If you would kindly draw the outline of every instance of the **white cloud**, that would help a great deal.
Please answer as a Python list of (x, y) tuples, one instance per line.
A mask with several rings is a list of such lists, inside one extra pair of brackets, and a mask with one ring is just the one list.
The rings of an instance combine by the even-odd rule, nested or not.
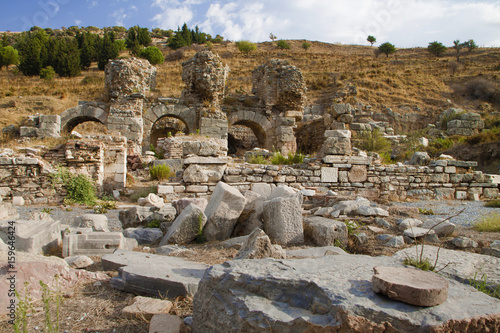
[(88, 8), (91, 9), (97, 6), (98, 5), (98, 1), (96, 0), (86, 0), (88, 4)]
[(130, 10), (137, 11), (138, 11), (138, 9), (135, 5), (131, 5), (133, 6), (130, 6)]
[(115, 21), (115, 24), (119, 26), (125, 26), (124, 21), (126, 20), (128, 16), (123, 8), (120, 9), (116, 10), (115, 10), (111, 16)]
[(185, 22), (192, 26), (198, 24), (202, 30), (213, 35), (220, 34), (231, 40), (248, 39), (254, 41), (267, 41), (270, 32), (283, 39), (305, 39), (348, 44), (367, 44), (366, 37), (370, 34), (375, 36), (379, 43), (389, 41), (399, 47), (426, 46), (428, 42), (437, 40), (449, 45), (456, 39), (475, 39), (478, 44), (490, 46), (498, 45), (498, 32), (500, 28), (500, 5), (497, 1), (479, 0), (473, 1), (463, 0), (352, 0), (348, 2), (340, 0), (259, 0), (252, 2), (245, 0), (210, 1), (206, 0), (154, 0), (153, 5), (162, 10), (152, 20), (163, 28), (175, 28)]
[(74, 20), (75, 24), (75, 25), (80, 26), (82, 22), (82, 20), (76, 19)]

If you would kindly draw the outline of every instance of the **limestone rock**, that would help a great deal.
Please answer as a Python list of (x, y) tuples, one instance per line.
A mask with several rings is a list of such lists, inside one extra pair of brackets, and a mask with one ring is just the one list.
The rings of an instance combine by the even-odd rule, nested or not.
[(410, 304), (426, 307), (440, 305), (446, 301), (448, 294), (448, 284), (447, 280), (432, 272), (428, 272), (412, 268), (401, 268), (377, 266), (373, 268), (374, 272), (372, 280), (372, 288), (374, 292), (386, 295), (390, 298), (395, 299)]
[(349, 138), (337, 137), (327, 137), (323, 144), (322, 149), (325, 155), (349, 155), (351, 152), (351, 141)]
[(136, 239), (124, 237), (121, 232), (87, 232), (89, 233), (77, 234), (69, 234), (64, 237), (63, 242), (63, 257), (79, 255), (103, 255), (108, 253), (112, 253), (117, 249), (132, 250), (139, 245)]
[(440, 237), (447, 237), (452, 235), (456, 228), (455, 224), (452, 223), (448, 221), (443, 221), (442, 219), (438, 218), (436, 219), (429, 219), (424, 222), (420, 227), (430, 229), (432, 228), (436, 235)]
[(160, 246), (156, 249), (156, 253), (160, 255), (166, 255), (175, 256), (179, 255), (183, 253), (193, 253), (195, 252), (189, 249), (188, 249), (183, 246), (171, 245), (162, 245), (164, 246)]
[(147, 93), (150, 89), (154, 89), (156, 82), (156, 67), (152, 66), (146, 59), (127, 58), (129, 59), (118, 59), (108, 62), (105, 68), (105, 85), (106, 95), (111, 99), (124, 99), (133, 94), (138, 93), (143, 95)]
[(225, 165), (208, 165), (190, 164), (184, 171), (183, 176), (183, 180), (187, 183), (206, 183), (208, 182), (215, 183), (221, 180), (224, 175)]
[(24, 206), (25, 202), (24, 198), (21, 196), (13, 196), (12, 199), (12, 204), (15, 206)]
[(286, 185), (280, 185), (273, 189), (271, 193), (267, 198), (267, 200), (275, 199), (276, 198), (281, 197), (285, 197), (297, 193), (297, 190), (293, 188)]
[(181, 244), (191, 243), (200, 234), (207, 222), (207, 218), (200, 207), (199, 207), (194, 204), (189, 204), (175, 220), (165, 236), (161, 241), (160, 246), (170, 243)]
[(414, 227), (406, 230), (403, 233), (404, 236), (409, 237), (414, 239), (426, 236), (427, 235), (433, 235), (436, 233), (432, 230), (418, 227)]
[(236, 256), (236, 259), (258, 259), (267, 258), (286, 259), (286, 252), (278, 245), (273, 245), (268, 237), (262, 229), (256, 228), (249, 236), (245, 242)]
[(174, 298), (178, 296), (194, 295), (198, 289), (198, 284), (208, 265), (188, 261), (175, 257), (157, 255), (146, 253), (118, 250), (111, 254), (103, 256), (102, 263), (104, 270), (119, 270), (119, 275), (111, 280), (111, 285), (117, 289), (142, 295), (155, 297), (168, 295), (169, 298)]
[(287, 258), (319, 258), (330, 255), (347, 255), (347, 253), (342, 249), (338, 247), (328, 246), (323, 247), (316, 247), (301, 249), (287, 249), (286, 252)]
[(72, 256), (70, 257), (63, 258), (68, 264), (70, 267), (75, 268), (85, 268), (94, 264), (93, 260), (87, 256)]
[(318, 246), (333, 246), (337, 245), (336, 242), (346, 245), (348, 240), (347, 235), (348, 233), (346, 224), (342, 222), (317, 216), (304, 218), (304, 236), (306, 240), (310, 240)]
[(149, 333), (181, 333), (186, 332), (185, 327), (183, 320), (179, 317), (174, 315), (166, 314), (157, 314), (152, 317), (149, 329)]
[(378, 207), (362, 206), (356, 210), (357, 215), (368, 216), (374, 216), (387, 217), (389, 216), (389, 212), (383, 209)]
[(403, 231), (408, 229), (412, 227), (418, 227), (422, 225), (423, 223), (423, 222), (417, 219), (409, 218), (402, 220), (398, 225), (399, 230)]
[(272, 59), (266, 63), (256, 68), (252, 73), (252, 94), (255, 94), (262, 102), (265, 106), (274, 108), (285, 111), (290, 110), (303, 110), (307, 98), (306, 94), (307, 90), (304, 78), (300, 70), (294, 66), (292, 66), (285, 60)]
[[(374, 293), (371, 286), (372, 268), (377, 266), (400, 267), (404, 266), (388, 257), (371, 257), (360, 255), (339, 255), (313, 259), (283, 259), (235, 260), (211, 267), (206, 271), (193, 301), (193, 332), (255, 332), (259, 331), (288, 332), (318, 332), (322, 331), (355, 332), (400, 332), (461, 331), (464, 326), (471, 331), (495, 331), (500, 323), (500, 301), (459, 282), (450, 280), (447, 301), (436, 307), (417, 308), (413, 305), (395, 301)], [(474, 306), (463, 306), (463, 304), (474, 304)]]
[(136, 239), (139, 245), (150, 244), (162, 238), (163, 238), (163, 232), (158, 228), (128, 228), (123, 231), (124, 236), (130, 238)]
[(19, 214), (17, 211), (17, 209), (13, 204), (0, 201), (0, 220), (5, 219), (13, 220), (17, 220), (19, 218)]
[(303, 229), (303, 222), (301, 208), (303, 200), (302, 193), (298, 191), (298, 193), (285, 197), (280, 197), (273, 199), (264, 202), (263, 216), (264, 230), (271, 240), (281, 245), (290, 245), (303, 243), (304, 238)]
[(85, 214), (74, 218), (73, 226), (83, 228), (92, 228), (93, 231), (104, 232), (110, 232), (108, 225), (108, 219), (106, 215), (102, 214)]
[(358, 197), (354, 200), (349, 200), (341, 201), (337, 203), (335, 203), (332, 207), (334, 211), (339, 211), (341, 215), (342, 214), (348, 215), (356, 211), (359, 207), (363, 207), (364, 206), (369, 207), (370, 205), (370, 201), (362, 197)]
[(165, 206), (159, 209), (152, 207), (145, 207), (135, 206), (128, 209), (119, 211), (119, 219), (124, 229), (131, 227), (135, 227), (146, 224), (151, 221), (156, 220), (162, 222), (170, 222), (174, 220), (176, 215), (176, 211), (173, 207), (166, 204)]
[(478, 243), (471, 239), (466, 237), (461, 236), (456, 238), (455, 238), (452, 240), (451, 241), (452, 244), (459, 248), (476, 248), (478, 247)]
[(196, 205), (203, 211), (205, 211), (206, 207), (207, 207), (208, 203), (207, 199), (203, 198), (183, 198), (176, 200), (172, 201), (172, 205), (174, 206), (176, 210), (178, 215), (188, 206), (192, 203)]
[[(16, 220), (14, 221), (4, 220), (0, 222), (0, 238), (7, 244), (9, 240), (9, 236), (12, 236), (12, 226), (15, 225), (15, 243), (16, 253), (20, 251), (27, 252), (34, 254), (41, 254), (49, 251), (51, 248), (59, 246), (61, 243), (61, 230), (59, 221), (44, 221)], [(14, 222), (14, 224), (9, 224), (10, 222)]]
[(427, 152), (415, 152), (411, 158), (410, 163), (412, 165), (418, 165), (422, 166), (424, 165), (428, 165), (430, 161), (430, 157)]
[(150, 320), (154, 315), (161, 314), (168, 314), (173, 306), (172, 302), (168, 300), (164, 300), (140, 296), (136, 296), (133, 300), (133, 304), (129, 305), (122, 309), (122, 314), (127, 318), (138, 318), (143, 317), (147, 320)]
[(261, 195), (255, 192), (251, 191), (246, 191), (244, 194), (246, 201), (245, 206), (241, 214), (236, 223), (232, 236), (236, 237), (239, 236), (249, 235), (256, 228), (263, 228), (263, 210), (264, 202), (265, 198)]
[(349, 169), (348, 176), (349, 182), (354, 183), (361, 183), (366, 181), (367, 179), (367, 167), (364, 165), (353, 165), (350, 170)]
[(152, 207), (161, 208), (165, 205), (163, 198), (159, 197), (159, 196), (153, 193), (151, 193), (145, 198), (144, 202), (145, 202), (144, 206)]
[(396, 248), (402, 247), (404, 244), (404, 240), (403, 236), (398, 236), (390, 238), (387, 242), (386, 241), (383, 245), (387, 247), (391, 247)]
[(235, 188), (220, 181), (215, 188), (209, 200), (205, 213), (207, 220), (203, 233), (208, 241), (223, 240), (230, 238), (235, 224), (244, 208), (246, 200), (244, 196)]
[(234, 248), (239, 250), (242, 246), (248, 239), (250, 235), (246, 235), (244, 236), (234, 237), (224, 241), (220, 243), (220, 247), (221, 246), (225, 248)]

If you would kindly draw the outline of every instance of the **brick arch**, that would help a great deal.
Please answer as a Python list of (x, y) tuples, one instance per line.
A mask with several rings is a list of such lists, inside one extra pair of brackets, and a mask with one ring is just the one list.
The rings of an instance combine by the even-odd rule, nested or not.
[(88, 121), (92, 121), (101, 123), (105, 125), (107, 124), (107, 113), (103, 109), (95, 107), (88, 105), (82, 105), (65, 110), (60, 116), (61, 118), (61, 132), (71, 132), (76, 126), (80, 124)]
[(230, 127), (236, 125), (242, 125), (247, 127), (251, 129), (257, 138), (261, 146), (267, 149), (272, 149), (273, 144), (270, 141), (270, 134), (272, 129), (272, 125), (270, 121), (264, 116), (259, 113), (252, 111), (236, 111), (238, 112), (233, 112), (228, 115), (228, 122)]
[(151, 142), (151, 134), (153, 126), (160, 118), (169, 117), (177, 118), (185, 124), (187, 128), (187, 134), (195, 132), (198, 127), (196, 110), (193, 108), (188, 108), (187, 106), (178, 104), (159, 104), (155, 106), (147, 109), (143, 115), (144, 134), (143, 145), (144, 149), (148, 149)]

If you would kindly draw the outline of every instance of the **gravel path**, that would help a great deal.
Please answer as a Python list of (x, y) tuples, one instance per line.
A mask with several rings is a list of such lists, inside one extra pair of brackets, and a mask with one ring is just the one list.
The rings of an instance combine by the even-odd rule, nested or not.
[(462, 201), (453, 200), (449, 201), (422, 201), (403, 203), (400, 205), (411, 207), (415, 207), (434, 211), (434, 215), (427, 215), (430, 217), (434, 217), (447, 218), (456, 214), (465, 209), (461, 214), (451, 219), (450, 222), (462, 227), (469, 227), (480, 221), (485, 216), (495, 212), (500, 214), (500, 208), (489, 208), (484, 206), (485, 202), (479, 201)]

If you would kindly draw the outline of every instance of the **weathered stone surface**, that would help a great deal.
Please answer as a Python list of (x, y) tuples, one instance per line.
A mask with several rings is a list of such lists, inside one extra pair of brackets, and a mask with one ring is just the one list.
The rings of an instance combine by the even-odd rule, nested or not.
[(174, 206), (176, 210), (178, 215), (181, 214), (184, 209), (191, 204), (195, 204), (196, 205), (203, 211), (205, 210), (208, 204), (208, 203), (207, 199), (203, 198), (183, 198), (176, 200), (172, 201), (172, 205)]
[[(278, 260), (272, 259), (250, 260), (235, 260), (210, 267), (204, 276), (194, 297), (193, 332), (256, 332), (260, 331), (293, 332), (317, 331), (362, 332), (390, 331), (399, 332), (460, 331), (463, 326), (472, 331), (495, 330), (500, 324), (500, 301), (490, 297), (469, 286), (450, 280), (447, 300), (439, 306), (423, 308), (392, 300), (373, 292), (371, 284), (373, 273), (372, 268), (376, 266), (403, 267), (400, 263), (387, 257), (372, 257), (356, 255), (339, 255), (313, 259)], [(463, 304), (474, 304), (474, 306), (463, 306)]]
[(403, 232), (403, 235), (407, 237), (413, 238), (413, 239), (426, 236), (427, 235), (433, 235), (435, 234), (434, 230), (424, 229), (426, 228), (415, 227), (413, 227), (408, 229)]
[(184, 171), (183, 176), (183, 180), (188, 183), (205, 183), (210, 182), (215, 183), (221, 180), (224, 175), (225, 165), (206, 165), (190, 164)]
[(327, 218), (316, 216), (313, 216), (304, 218), (304, 238), (311, 241), (318, 246), (335, 246), (337, 242), (346, 245), (347, 243), (347, 227), (345, 223)]
[(244, 208), (246, 200), (244, 196), (235, 188), (222, 182), (219, 182), (209, 200), (205, 213), (207, 220), (203, 233), (208, 241), (229, 239), (231, 235), (236, 222)]
[(236, 256), (236, 259), (258, 259), (267, 258), (286, 259), (286, 252), (278, 245), (273, 245), (268, 237), (262, 229), (256, 228), (242, 245), (240, 250)]
[(182, 99), (193, 99), (199, 102), (206, 100), (218, 105), (223, 96), (224, 88), (227, 75), (229, 71), (228, 67), (223, 65), (219, 57), (208, 50), (204, 50), (197, 53), (190, 59), (182, 63), (183, 70), (182, 75), (182, 79), (187, 86), (182, 92)]
[(94, 264), (93, 260), (87, 256), (72, 256), (70, 257), (63, 258), (68, 264), (71, 268), (85, 268)]
[(189, 243), (196, 239), (200, 234), (207, 222), (207, 218), (200, 207), (194, 204), (189, 204), (175, 220), (165, 236), (160, 243), (160, 246), (168, 244), (168, 243), (183, 244)]
[(389, 212), (381, 208), (377, 207), (365, 206), (361, 206), (356, 210), (356, 214), (364, 216), (374, 216), (387, 217), (389, 216)]
[(293, 188), (286, 185), (280, 185), (273, 189), (271, 193), (267, 198), (267, 200), (269, 200), (281, 197), (285, 197), (297, 193), (297, 190)]
[(122, 313), (124, 317), (129, 318), (139, 318), (143, 317), (147, 320), (150, 320), (154, 315), (161, 314), (168, 314), (173, 306), (172, 302), (168, 300), (164, 300), (146, 297), (140, 296), (136, 296), (133, 300), (133, 304), (129, 305), (122, 309)]
[(198, 284), (208, 265), (188, 261), (175, 257), (156, 255), (145, 253), (117, 250), (114, 254), (107, 255), (102, 258), (103, 270), (119, 270), (119, 275), (111, 280), (111, 285), (117, 289), (142, 295), (155, 297), (167, 295), (170, 299), (179, 296), (194, 295), (198, 289)]
[(251, 190), (256, 193), (260, 194), (263, 197), (267, 199), (273, 190), (273, 188), (274, 184), (260, 183), (252, 183), (251, 186)]
[(431, 229), (435, 232), (437, 236), (442, 237), (444, 237), (451, 236), (455, 230), (456, 226), (452, 223), (448, 221), (443, 221), (443, 220), (439, 218), (435, 218), (433, 219), (429, 219), (425, 221), (422, 225), (419, 226), (422, 228)]
[(164, 207), (159, 210), (153, 207), (144, 207), (136, 206), (119, 212), (119, 219), (124, 229), (131, 227), (135, 227), (146, 224), (150, 221), (155, 220), (162, 222), (170, 222), (174, 220), (176, 215), (176, 209), (169, 205), (165, 205)]
[(19, 218), (19, 214), (17, 211), (16, 207), (10, 203), (0, 202), (0, 220), (5, 219), (13, 220), (17, 220)]
[(274, 107), (281, 110), (303, 110), (307, 99), (306, 92), (307, 90), (304, 78), (300, 70), (294, 66), (292, 66), (285, 60), (272, 59), (266, 63), (256, 68), (252, 73), (252, 94), (255, 94), (262, 102), (266, 107)]
[(391, 238), (386, 242), (383, 245), (387, 247), (399, 248), (403, 246), (404, 244), (404, 240), (403, 236), (397, 236)]
[(110, 231), (108, 225), (108, 218), (103, 214), (85, 214), (74, 218), (73, 226), (76, 227), (88, 228), (92, 228), (93, 231), (108, 232)]
[(430, 161), (430, 157), (427, 152), (417, 152), (411, 157), (410, 164), (413, 165), (418, 165), (422, 166), (424, 165), (428, 165)]
[(147, 60), (143, 59), (130, 58), (128, 59), (120, 59), (111, 61), (106, 65), (105, 72), (105, 90), (109, 98), (114, 99), (118, 99), (125, 98), (133, 93), (146, 94), (150, 89), (154, 89), (156, 82), (156, 68), (150, 64)]
[(298, 193), (285, 197), (280, 197), (273, 199), (264, 202), (263, 214), (264, 230), (271, 240), (281, 245), (287, 245), (300, 244), (304, 241), (302, 214), (301, 209), (303, 198), (302, 193), (298, 192)]
[(180, 333), (187, 332), (183, 321), (180, 317), (174, 315), (166, 314), (157, 314), (152, 317), (149, 329), (149, 333)]
[(7, 245), (10, 235), (12, 238), (12, 230), (15, 234), (15, 245), (16, 251), (28, 252), (34, 254), (41, 254), (47, 252), (53, 247), (57, 247), (61, 242), (61, 233), (60, 222), (58, 221), (15, 220), (13, 224), (9, 224), (9, 220), (0, 221), (0, 237)]
[(163, 232), (158, 228), (128, 228), (123, 231), (124, 236), (130, 238), (136, 239), (139, 245), (147, 244), (151, 244), (160, 239), (163, 238)]
[(460, 236), (456, 238), (455, 238), (450, 241), (453, 245), (459, 248), (476, 248), (478, 247), (478, 243), (471, 239), (466, 237)]
[(324, 142), (322, 148), (325, 155), (348, 155), (352, 152), (351, 145), (351, 141), (349, 138), (339, 137), (328, 137)]
[(364, 206), (368, 207), (370, 206), (370, 202), (369, 200), (362, 197), (358, 197), (354, 200), (348, 200), (342, 201), (335, 203), (332, 207), (334, 211), (339, 211), (341, 215), (342, 214), (348, 215), (355, 212), (359, 207), (363, 207)]
[(261, 195), (255, 192), (251, 191), (246, 191), (244, 194), (246, 201), (245, 206), (242, 212), (235, 225), (232, 235), (234, 237), (248, 235), (256, 228), (263, 228), (263, 210), (264, 202), (265, 198)]
[(164, 246), (160, 246), (156, 249), (156, 253), (160, 255), (169, 255), (174, 256), (178, 255), (182, 253), (190, 253), (194, 254), (194, 251), (186, 248), (187, 247), (182, 246), (172, 245), (162, 245)]
[(328, 246), (323, 247), (316, 247), (301, 249), (286, 249), (287, 258), (319, 258), (330, 255), (343, 255), (348, 254), (344, 250), (338, 247)]
[(337, 183), (339, 180), (339, 175), (338, 168), (330, 167), (322, 167), (321, 170), (321, 182), (330, 183)]
[(147, 197), (143, 198), (143, 204), (139, 203), (139, 200), (138, 203), (142, 206), (161, 208), (160, 209), (165, 205), (163, 198), (162, 198), (157, 195), (153, 193), (149, 193)]
[(13, 196), (12, 199), (12, 204), (15, 206), (23, 206), (25, 205), (25, 201), (23, 197), (21, 196)]
[(69, 234), (64, 237), (63, 242), (63, 257), (79, 255), (102, 255), (112, 253), (117, 249), (124, 249), (131, 250), (139, 245), (135, 239), (124, 237), (121, 232), (89, 232), (91, 233), (77, 234)]
[[(23, 252), (16, 252), (15, 273), (13, 273), (8, 264), (8, 252), (0, 252), (0, 290), (5, 293), (0, 299), (0, 314), (7, 314), (9, 310), (10, 300), (6, 292), (10, 289), (10, 275), (15, 274), (15, 282), (18, 292), (23, 300), (25, 295), (23, 285), (28, 281), (30, 290), (29, 295), (34, 301), (40, 299), (42, 294), (42, 288), (38, 281), (44, 282), (48, 286), (50, 290), (59, 290), (63, 293), (70, 289), (78, 283), (91, 283), (95, 281), (108, 281), (110, 277), (102, 273), (89, 272), (82, 270), (71, 269), (67, 263), (62, 259), (54, 256), (49, 257)], [(59, 277), (56, 281), (55, 275)]]
[[(437, 269), (441, 269), (440, 274), (459, 281), (465, 281), (472, 278), (477, 275), (477, 280), (481, 278), (484, 273), (486, 275), (489, 283), (499, 285), (500, 283), (500, 272), (497, 267), (500, 267), (500, 258), (462, 251), (452, 250), (440, 248)], [(393, 258), (403, 261), (408, 256), (415, 259), (416, 252), (415, 247), (405, 249), (401, 250), (394, 254)], [(436, 259), (439, 247), (428, 245), (424, 245), (423, 258), (428, 258), (433, 263)], [(420, 256), (421, 247), (418, 245), (418, 252)]]
[(399, 230), (403, 231), (408, 229), (412, 227), (418, 227), (422, 225), (424, 223), (418, 219), (408, 218), (399, 222), (398, 225)]
[(349, 182), (353, 183), (357, 183), (364, 182), (367, 180), (367, 167), (363, 165), (353, 165), (350, 170), (349, 169), (348, 176)]
[(432, 272), (427, 272), (413, 268), (389, 267), (378, 266), (373, 268), (374, 273), (372, 280), (372, 288), (374, 292), (383, 294), (392, 299), (398, 300), (410, 304), (426, 307), (440, 305), (446, 301), (448, 294), (448, 284), (447, 280)]

